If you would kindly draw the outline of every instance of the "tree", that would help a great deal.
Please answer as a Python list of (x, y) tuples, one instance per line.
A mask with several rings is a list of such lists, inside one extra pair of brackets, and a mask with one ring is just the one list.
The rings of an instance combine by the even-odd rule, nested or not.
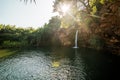
[(30, 3), (34, 2), (36, 5), (36, 0), (20, 0), (20, 1), (24, 1), (26, 3), (29, 1), (30, 1)]

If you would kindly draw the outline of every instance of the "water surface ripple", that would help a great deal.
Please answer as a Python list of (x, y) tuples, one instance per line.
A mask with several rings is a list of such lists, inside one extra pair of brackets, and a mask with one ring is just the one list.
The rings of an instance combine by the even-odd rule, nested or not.
[[(0, 80), (101, 80), (105, 79), (107, 80), (110, 75), (111, 75), (109, 69), (111, 69), (111, 67), (107, 67), (113, 65), (110, 63), (112, 63), (111, 59), (102, 54), (99, 54), (99, 52), (96, 52), (92, 50), (88, 50), (86, 53), (86, 49), (82, 50), (78, 49), (53, 49), (51, 50), (27, 50), (19, 52), (18, 52), (15, 54), (5, 58), (1, 58), (0, 61)], [(105, 76), (106, 72), (108, 74)], [(102, 78), (105, 77), (107, 78)]]

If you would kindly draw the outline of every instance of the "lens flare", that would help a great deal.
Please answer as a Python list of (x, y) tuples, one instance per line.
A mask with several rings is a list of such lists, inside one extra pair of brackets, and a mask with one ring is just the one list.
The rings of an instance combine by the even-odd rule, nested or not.
[(70, 5), (65, 4), (61, 6), (61, 9), (63, 13), (67, 13), (65, 12), (69, 11)]

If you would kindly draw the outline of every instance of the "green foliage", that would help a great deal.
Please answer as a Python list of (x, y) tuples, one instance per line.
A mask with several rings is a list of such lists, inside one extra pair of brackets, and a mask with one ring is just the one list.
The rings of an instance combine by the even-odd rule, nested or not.
[(15, 26), (7, 25), (2, 25), (1, 23), (0, 28), (0, 46), (4, 47), (8, 47), (6, 48), (11, 47), (21, 47), (25, 45), (27, 45), (27, 40), (26, 40), (28, 36), (31, 31), (32, 30), (28, 29), (16, 28)]
[(105, 0), (100, 0), (100, 3), (103, 4), (104, 4)]
[(97, 10), (96, 6), (93, 6), (91, 14), (94, 15), (95, 14)]
[(1, 49), (3, 50), (0, 50), (0, 58), (11, 55), (17, 52), (16, 51), (16, 50), (13, 51), (5, 49)]
[(89, 39), (89, 41), (90, 45), (94, 47), (95, 48), (100, 49), (104, 47), (104, 41), (103, 40), (98, 37), (100, 36), (94, 35)]
[(33, 46), (31, 47), (47, 46), (49, 46), (53, 44), (56, 40), (57, 43), (58, 41), (57, 37), (54, 36), (57, 31), (60, 27), (61, 23), (60, 18), (58, 16), (54, 16), (56, 17), (53, 17), (50, 19), (48, 24), (46, 24), (42, 27), (35, 30), (36, 29), (31, 28), (31, 27), (26, 29), (20, 28), (16, 28), (15, 26), (9, 25), (2, 25), (1, 23), (0, 28), (0, 45), (2, 49), (2, 47), (5, 48), (17, 48), (15, 47), (19, 48), (17, 47), (21, 48), (26, 46), (26, 47), (30, 46), (29, 47)]
[[(62, 16), (60, 17), (56, 16), (52, 17), (49, 21), (50, 22), (44, 25), (44, 26), (37, 29), (36, 30), (32, 28), (31, 27), (26, 29), (20, 28), (16, 28), (15, 26), (9, 25), (0, 25), (0, 48), (18, 48), (31, 46), (33, 47), (48, 46), (61, 45), (62, 43), (69, 44), (74, 44), (74, 31), (76, 31), (75, 27), (76, 28), (80, 30), (78, 31), (81, 31), (81, 36), (79, 40), (78, 39), (78, 43), (89, 46), (89, 45), (94, 47), (95, 48), (100, 48), (104, 46), (104, 41), (99, 38), (95, 33), (95, 35), (90, 31), (91, 25), (93, 23), (98, 23), (99, 25), (100, 18), (99, 18), (95, 16), (100, 16), (101, 18), (100, 12), (103, 6), (106, 2), (111, 2), (115, 0), (55, 0), (53, 7), (54, 7), (54, 11), (59, 13)], [(64, 15), (60, 8), (62, 5), (60, 4), (70, 4), (70, 10), (65, 14)], [(99, 26), (93, 25), (92, 27), (94, 28)], [(61, 29), (60, 27), (62, 26), (63, 28)], [(28, 0), (24, 0), (25, 2)], [(94, 35), (92, 37), (91, 34)], [(82, 9), (81, 7), (82, 5)], [(94, 31), (95, 32), (95, 28)], [(65, 29), (66, 28), (68, 29)]]
[(23, 47), (29, 44), (26, 43), (28, 42), (22, 41), (23, 42), (14, 41), (4, 41), (2, 45), (4, 48), (18, 48)]
[(36, 0), (20, 0), (21, 1), (25, 1), (23, 2), (28, 3), (28, 1), (30, 1), (30, 3), (34, 2), (36, 5)]
[[(66, 28), (78, 25), (81, 26), (79, 25), (84, 24), (88, 26), (92, 19), (91, 20), (90, 16), (94, 17), (99, 15), (99, 13), (102, 7), (102, 4), (104, 4), (104, 0), (68, 0), (70, 1), (66, 0), (55, 0), (53, 7), (55, 12), (57, 12), (62, 16), (61, 21), (61, 26), (65, 28)], [(60, 9), (62, 5), (63, 4), (69, 4), (70, 6), (70, 10), (65, 14), (66, 15), (62, 14), (62, 10)], [(96, 16), (91, 16), (93, 15), (94, 15)], [(82, 15), (81, 13), (82, 11)]]

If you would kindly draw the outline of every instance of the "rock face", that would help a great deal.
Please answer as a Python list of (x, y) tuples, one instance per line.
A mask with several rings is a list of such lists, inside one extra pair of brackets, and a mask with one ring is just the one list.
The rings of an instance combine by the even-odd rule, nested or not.
[(100, 28), (100, 36), (105, 40), (107, 48), (112, 51), (112, 53), (116, 54), (120, 54), (120, 1), (118, 0), (113, 1), (115, 2), (107, 2), (104, 4), (102, 10), (101, 8), (101, 13)]

